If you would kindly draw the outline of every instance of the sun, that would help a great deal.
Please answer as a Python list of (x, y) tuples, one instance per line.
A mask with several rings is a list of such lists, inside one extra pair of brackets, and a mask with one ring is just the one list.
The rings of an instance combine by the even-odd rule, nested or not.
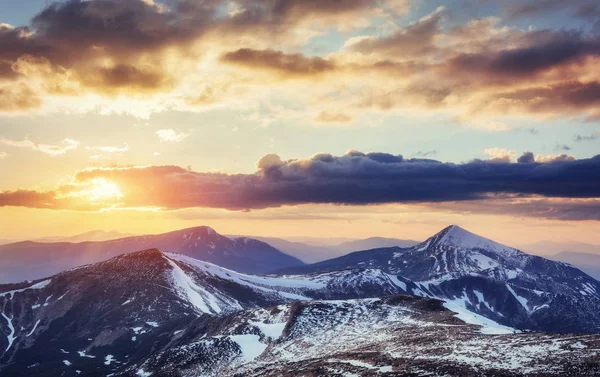
[(91, 185), (90, 189), (86, 191), (91, 201), (97, 201), (103, 199), (123, 198), (123, 195), (116, 184), (108, 182), (103, 178), (96, 178), (91, 181)]

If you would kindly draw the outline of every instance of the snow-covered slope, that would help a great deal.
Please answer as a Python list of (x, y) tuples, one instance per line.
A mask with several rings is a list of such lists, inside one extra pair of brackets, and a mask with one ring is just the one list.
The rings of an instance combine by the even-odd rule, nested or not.
[(409, 291), (413, 294), (443, 299), (496, 321), (513, 327), (562, 332), (600, 332), (600, 283), (574, 267), (565, 263), (552, 261), (528, 254), (476, 235), (457, 226), (450, 226), (423, 242), (411, 248), (391, 248), (368, 250), (312, 265), (284, 270), (288, 273), (302, 273), (331, 271), (359, 267), (377, 269), (415, 283)]
[[(261, 276), (244, 274), (179, 254), (150, 250), (122, 255), (100, 263), (71, 269), (44, 280), (0, 287), (0, 364), (31, 365), (30, 358), (52, 367), (63, 368), (60, 348), (72, 354), (81, 351), (98, 358), (110, 355), (123, 354), (123, 349), (134, 347), (144, 356), (157, 341), (147, 336), (179, 327), (198, 317), (209, 316), (225, 316), (242, 310), (315, 299), (342, 299), (391, 295), (406, 292), (396, 283), (400, 281), (378, 270), (343, 271), (303, 276)], [(128, 354), (128, 361), (136, 360), (136, 354)], [(96, 351), (101, 346), (108, 347), (106, 351)], [(92, 358), (88, 357), (83, 361), (93, 364)]]
[[(502, 335), (483, 335), (498, 329), (465, 324), (443, 308), (438, 301), (407, 296), (393, 296), (371, 299), (303, 302), (243, 312), (228, 320), (222, 320), (226, 325), (217, 327), (204, 323), (193, 324), (180, 333), (168, 348), (117, 373), (117, 376), (133, 376), (144, 374), (155, 376), (358, 376), (535, 376), (564, 375), (577, 371), (577, 376), (592, 376), (600, 370), (594, 349), (600, 344), (598, 336), (563, 337), (538, 334)], [(197, 327), (209, 328), (209, 331), (196, 331)]]
[[(598, 371), (597, 364), (591, 363), (600, 344), (599, 337), (513, 334), (516, 330), (465, 309), (471, 301), (471, 293), (444, 301), (401, 294), (433, 295), (434, 288), (372, 267), (298, 275), (251, 275), (237, 272), (183, 255), (152, 249), (119, 256), (104, 262), (72, 269), (43, 280), (0, 286), (0, 377), (25, 376), (195, 376), (284, 376), (306, 371), (306, 375), (377, 375), (407, 370), (419, 377), (441, 370), (451, 375), (466, 375), (496, 369), (511, 373), (522, 368), (537, 376), (575, 366), (586, 376)], [(501, 362), (502, 354), (516, 355), (513, 363)], [(549, 365), (546, 355), (551, 352), (557, 365)], [(497, 345), (489, 350), (491, 340)]]

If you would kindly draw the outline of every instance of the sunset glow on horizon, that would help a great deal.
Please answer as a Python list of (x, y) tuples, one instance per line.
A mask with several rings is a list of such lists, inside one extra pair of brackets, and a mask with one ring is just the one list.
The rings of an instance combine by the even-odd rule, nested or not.
[(526, 244), (542, 241), (599, 243), (600, 191), (600, 8), (596, 1), (497, 1), (325, 0), (207, 1), (151, 0), (31, 1), (17, 8), (6, 0), (0, 0), (7, 12), (0, 15), (0, 199), (0, 241), (75, 234), (98, 229), (138, 234), (155, 233), (209, 224), (223, 234), (363, 238), (376, 236), (421, 240), (453, 223), (507, 244)]

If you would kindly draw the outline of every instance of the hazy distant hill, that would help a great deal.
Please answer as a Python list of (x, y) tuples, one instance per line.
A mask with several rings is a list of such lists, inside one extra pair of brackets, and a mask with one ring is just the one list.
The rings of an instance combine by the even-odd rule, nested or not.
[(575, 242), (564, 242), (542, 241), (530, 244), (520, 245), (521, 249), (527, 252), (542, 255), (552, 255), (563, 252), (572, 252), (579, 253), (596, 254), (600, 255), (600, 245), (596, 245), (587, 243)]
[(568, 252), (561, 252), (554, 255), (548, 256), (548, 258), (554, 260), (568, 263), (580, 269), (589, 275), (598, 280), (600, 280), (600, 255), (590, 254), (586, 253)]
[(376, 237), (367, 238), (367, 239), (345, 242), (335, 246), (335, 250), (346, 253), (363, 250), (373, 249), (377, 248), (396, 247), (411, 247), (419, 243), (421, 241), (408, 240), (404, 240), (392, 238)]
[(315, 263), (345, 255), (351, 252), (375, 248), (392, 247), (410, 247), (420, 243), (417, 241), (396, 239), (392, 238), (374, 237), (363, 239), (347, 241), (332, 244), (332, 240), (336, 241), (340, 239), (329, 239), (307, 238), (308, 242), (292, 241), (292, 239), (287, 239), (271, 237), (258, 237), (252, 236), (252, 238), (265, 242), (285, 253), (293, 256), (301, 260), (306, 263)]
[(231, 238), (220, 235), (211, 228), (201, 226), (160, 234), (129, 237), (106, 241), (73, 243), (69, 242), (47, 243), (27, 241), (3, 245), (0, 246), (0, 283), (13, 282), (46, 277), (66, 269), (106, 260), (118, 255), (150, 248), (159, 248), (163, 250), (180, 253), (234, 270), (249, 273), (265, 273), (280, 268), (304, 265), (301, 261), (274, 248), (268, 244), (251, 238)]
[(93, 230), (91, 231), (71, 236), (66, 236), (46, 237), (34, 239), (33, 241), (40, 242), (75, 242), (100, 241), (104, 241), (128, 237), (132, 236), (135, 234), (128, 233), (124, 233), (114, 230), (110, 231), (98, 230)]

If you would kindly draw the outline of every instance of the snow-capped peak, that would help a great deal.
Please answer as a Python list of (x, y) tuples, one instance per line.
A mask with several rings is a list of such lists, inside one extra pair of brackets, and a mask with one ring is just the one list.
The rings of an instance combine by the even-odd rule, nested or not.
[(513, 254), (516, 250), (512, 248), (470, 232), (456, 225), (451, 225), (432, 237), (433, 243), (438, 245), (451, 246), (467, 249), (483, 249), (494, 252)]

